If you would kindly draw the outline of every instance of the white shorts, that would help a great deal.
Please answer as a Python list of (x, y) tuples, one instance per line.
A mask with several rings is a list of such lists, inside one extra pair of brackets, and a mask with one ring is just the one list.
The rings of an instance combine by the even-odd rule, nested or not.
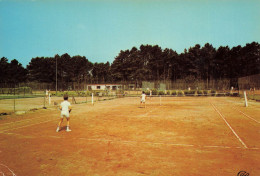
[(69, 114), (71, 114), (67, 111), (61, 111), (61, 118), (64, 118), (64, 116), (67, 118), (69, 118)]
[(141, 103), (145, 103), (145, 99), (141, 99)]

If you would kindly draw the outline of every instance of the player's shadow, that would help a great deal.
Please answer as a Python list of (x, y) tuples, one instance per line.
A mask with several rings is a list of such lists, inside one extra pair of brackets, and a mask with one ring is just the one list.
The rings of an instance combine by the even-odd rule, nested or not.
[(63, 131), (64, 130), (65, 132), (67, 127), (66, 126), (62, 126), (59, 131)]

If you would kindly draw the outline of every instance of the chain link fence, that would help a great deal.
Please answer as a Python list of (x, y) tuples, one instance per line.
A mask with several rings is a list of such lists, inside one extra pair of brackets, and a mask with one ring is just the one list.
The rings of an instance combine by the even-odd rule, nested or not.
[(255, 74), (257, 75), (252, 75), (244, 77), (238, 78), (238, 84), (241, 96), (243, 96), (243, 92), (246, 91), (247, 95), (248, 98), (251, 99), (255, 100), (260, 101), (260, 74)]

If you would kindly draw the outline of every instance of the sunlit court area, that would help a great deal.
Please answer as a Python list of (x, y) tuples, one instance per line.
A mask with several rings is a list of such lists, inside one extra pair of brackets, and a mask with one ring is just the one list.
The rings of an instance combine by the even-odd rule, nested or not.
[(260, 21), (259, 0), (123, 0), (0, 0), (0, 176), (260, 176)]
[(235, 175), (242, 169), (253, 175), (260, 175), (259, 165), (260, 161), (259, 153), (260, 147), (259, 142), (260, 104), (255, 101), (248, 101), (248, 107), (245, 107), (243, 98), (237, 97), (192, 97), (162, 96), (160, 97), (148, 97), (145, 108), (139, 105), (140, 97), (124, 97), (90, 103), (73, 104), (73, 110), (71, 114), (71, 132), (65, 132), (65, 122), (59, 133), (55, 132), (57, 123), (59, 119), (59, 110), (53, 105), (46, 109), (41, 109), (37, 111), (14, 117), (6, 118), (0, 121), (1, 136), (0, 147), (0, 156), (5, 159), (6, 165), (0, 165), (1, 169), (17, 175), (54, 175), (58, 173), (62, 175), (190, 175), (212, 175), (213, 171), (221, 175)]

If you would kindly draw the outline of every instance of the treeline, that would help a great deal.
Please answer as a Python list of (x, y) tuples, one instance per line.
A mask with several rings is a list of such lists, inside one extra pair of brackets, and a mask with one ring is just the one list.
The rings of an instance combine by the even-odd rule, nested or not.
[(0, 61), (0, 83), (17, 83), (26, 81), (28, 76), (28, 70), (23, 67), (16, 59), (14, 59), (9, 63), (7, 58), (3, 57), (2, 57)]
[(245, 76), (260, 73), (260, 45), (256, 41), (243, 47), (239, 46), (234, 47), (231, 49), (227, 46), (216, 49), (211, 45), (207, 43), (202, 47), (198, 44), (179, 54), (175, 51), (167, 48), (163, 50), (158, 46), (145, 45), (141, 45), (139, 49), (133, 47), (131, 50), (121, 51), (114, 61), (111, 66), (111, 71), (113, 74), (113, 79), (117, 81), (146, 80), (170, 80), (174, 81), (178, 79), (184, 79), (189, 78), (201, 80), (208, 80), (213, 79), (217, 80), (222, 79), (234, 79)]
[(130, 83), (137, 83), (143, 81), (175, 81), (179, 79), (188, 79), (208, 81), (213, 80), (229, 79), (236, 82), (237, 78), (260, 73), (260, 44), (253, 42), (243, 47), (237, 46), (232, 48), (221, 46), (217, 49), (208, 43), (203, 46), (198, 44), (185, 50), (180, 54), (173, 50), (168, 48), (164, 49), (157, 45), (142, 45), (138, 48), (134, 47), (132, 49), (121, 51), (115, 58), (112, 64), (108, 63), (92, 63), (84, 56), (71, 56), (66, 53), (62, 55), (56, 55), (53, 57), (40, 57), (32, 58), (26, 69), (16, 60), (12, 60), (9, 64), (7, 58), (1, 58), (0, 67), (0, 71), (1, 83), (17, 82), (16, 83), (28, 81), (32, 82), (55, 83), (56, 79), (61, 83), (73, 82), (82, 83)]

